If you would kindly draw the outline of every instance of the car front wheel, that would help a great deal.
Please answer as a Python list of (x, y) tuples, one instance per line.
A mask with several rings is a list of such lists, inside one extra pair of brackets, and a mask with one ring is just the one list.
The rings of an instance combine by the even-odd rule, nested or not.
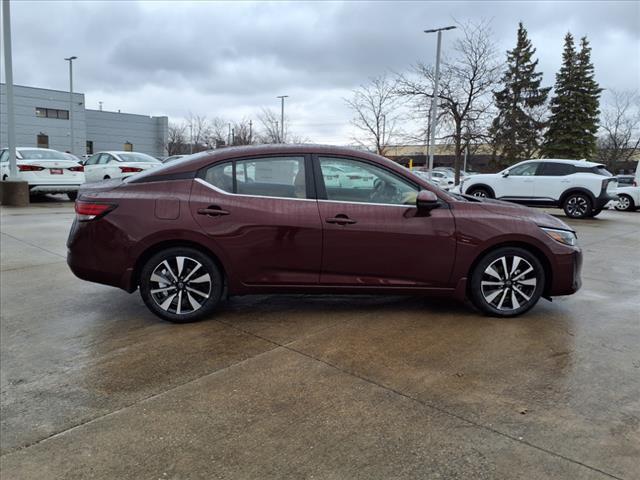
[(622, 211), (630, 211), (634, 209), (635, 207), (633, 200), (630, 196), (623, 194), (619, 196), (618, 201), (615, 206), (614, 208), (617, 210)]
[(524, 249), (515, 247), (502, 247), (486, 254), (475, 267), (471, 275), (470, 294), (473, 304), (485, 314), (500, 317), (512, 317), (524, 313), (533, 307), (538, 301), (544, 290), (545, 278), (543, 266), (536, 256)]
[(493, 198), (491, 192), (487, 189), (483, 187), (477, 187), (475, 188), (471, 187), (467, 192), (468, 194), (476, 197), (487, 198)]
[(185, 247), (174, 247), (162, 251), (154, 255), (146, 262), (141, 271), (140, 278), (140, 291), (142, 299), (150, 310), (162, 319), (175, 323), (184, 323), (193, 322), (201, 319), (212, 312), (219, 302), (222, 294), (223, 284), (222, 276), (219, 269), (211, 258), (198, 250)]
[(568, 196), (565, 200), (563, 206), (564, 212), (568, 217), (581, 219), (591, 216), (592, 210), (592, 204), (590, 198), (586, 194), (580, 193), (575, 193)]

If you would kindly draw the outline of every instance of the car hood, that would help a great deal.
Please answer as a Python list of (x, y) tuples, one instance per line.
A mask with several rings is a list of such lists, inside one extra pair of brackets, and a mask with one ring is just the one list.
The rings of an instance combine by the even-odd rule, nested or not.
[(479, 200), (483, 208), (493, 213), (509, 216), (517, 218), (530, 220), (540, 226), (548, 227), (573, 231), (569, 225), (557, 218), (542, 211), (532, 208), (508, 202), (493, 199), (481, 198)]

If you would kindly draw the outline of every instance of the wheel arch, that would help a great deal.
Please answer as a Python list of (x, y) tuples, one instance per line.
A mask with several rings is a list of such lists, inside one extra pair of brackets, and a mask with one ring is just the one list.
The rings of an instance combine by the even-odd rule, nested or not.
[(228, 286), (228, 271), (224, 264), (216, 254), (209, 248), (193, 240), (178, 239), (176, 240), (166, 240), (158, 242), (147, 247), (137, 258), (132, 275), (131, 286), (134, 291), (140, 282), (140, 273), (144, 265), (152, 256), (161, 251), (169, 248), (182, 247), (192, 248), (210, 257), (219, 269), (222, 276), (224, 284), (223, 291), (223, 297), (225, 296)]
[(476, 189), (484, 189), (488, 191), (491, 194), (492, 198), (496, 198), (495, 190), (490, 186), (484, 183), (479, 183), (477, 184), (473, 184), (466, 188), (465, 190), (465, 194), (467, 194), (467, 192), (472, 191)]
[(475, 268), (485, 255), (500, 248), (509, 247), (515, 247), (524, 249), (535, 256), (541, 263), (543, 267), (545, 278), (545, 286), (543, 292), (543, 296), (548, 294), (553, 282), (553, 271), (551, 267), (551, 263), (543, 250), (532, 244), (524, 241), (518, 241), (516, 240), (497, 243), (489, 246), (480, 252), (471, 264), (467, 272), (467, 277), (469, 280), (466, 284), (466, 292), (467, 298), (470, 298), (471, 280), (472, 274)]
[(596, 199), (595, 195), (588, 189), (584, 187), (572, 187), (563, 192), (560, 197), (559, 202), (560, 206), (563, 206), (566, 199), (569, 195), (576, 193), (582, 193), (587, 195), (592, 203), (592, 207), (595, 207)]

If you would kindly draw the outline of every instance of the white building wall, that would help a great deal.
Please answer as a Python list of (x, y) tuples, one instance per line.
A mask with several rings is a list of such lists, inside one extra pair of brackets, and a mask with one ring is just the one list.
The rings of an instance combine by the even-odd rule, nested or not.
[[(36, 108), (49, 108), (69, 111), (69, 92), (36, 88), (14, 85), (14, 98), (16, 122), (16, 142), (18, 147), (37, 147), (37, 135), (44, 134), (49, 136), (49, 148), (61, 151), (72, 151), (77, 154), (85, 154), (86, 123), (85, 119), (84, 94), (74, 93), (73, 102), (74, 146), (72, 150), (70, 143), (70, 121), (65, 119), (36, 117)], [(6, 147), (8, 139), (6, 92), (6, 87), (4, 83), (0, 85), (0, 147)]]
[[(134, 151), (146, 153), (157, 157), (166, 156), (166, 147), (168, 135), (168, 118), (124, 113), (93, 110), (86, 110), (84, 94), (74, 92), (73, 101), (74, 149), (70, 145), (69, 120), (53, 118), (36, 117), (36, 108), (49, 108), (61, 110), (69, 110), (69, 92), (14, 85), (16, 124), (16, 141), (18, 147), (36, 147), (38, 134), (49, 135), (49, 148), (61, 151), (71, 151), (77, 155), (85, 155), (87, 140), (93, 141), (93, 151), (110, 150), (124, 150), (124, 143), (131, 142)], [(7, 146), (6, 86), (3, 82), (0, 86), (0, 148)]]
[(166, 156), (166, 147), (168, 131), (168, 117), (155, 117), (133, 114), (95, 110), (86, 110), (87, 131), (86, 136), (87, 141), (93, 141), (94, 152), (105, 150), (124, 150), (124, 144), (128, 142), (133, 145), (133, 151), (146, 153), (157, 157)]

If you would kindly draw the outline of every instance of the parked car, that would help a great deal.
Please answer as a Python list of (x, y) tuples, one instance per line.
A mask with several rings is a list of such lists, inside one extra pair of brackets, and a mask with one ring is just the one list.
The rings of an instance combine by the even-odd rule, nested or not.
[[(21, 180), (28, 181), (30, 194), (59, 193), (65, 193), (71, 200), (75, 200), (79, 186), (85, 182), (84, 168), (76, 161), (71, 159), (64, 153), (52, 149), (17, 147), (16, 152), (17, 177)], [(6, 180), (10, 174), (8, 149), (2, 149), (0, 153), (0, 175), (2, 180)]]
[(188, 155), (173, 155), (167, 157), (162, 160), (163, 163), (169, 163), (176, 160), (183, 158)]
[(86, 160), (84, 165), (86, 178), (87, 182), (95, 182), (108, 179), (126, 178), (137, 173), (162, 166), (162, 162), (151, 156), (140, 152), (112, 151), (105, 151), (96, 153)]
[(618, 187), (634, 186), (638, 186), (635, 175), (617, 175), (616, 178), (618, 181)]
[(417, 170), (412, 170), (411, 172), (416, 175), (423, 180), (429, 182), (430, 184), (439, 188), (442, 188), (441, 182), (435, 177), (430, 177), (428, 172)]
[(461, 193), (481, 197), (501, 199), (530, 206), (562, 207), (567, 216), (573, 218), (584, 218), (597, 216), (609, 201), (616, 199), (617, 180), (606, 170), (605, 165), (581, 160), (540, 159), (521, 162), (495, 174), (480, 174), (464, 178), (460, 186)]
[[(76, 216), (67, 242), (69, 267), (80, 278), (132, 291), (138, 290), (149, 309), (163, 319), (180, 323), (198, 320), (212, 313), (224, 296), (263, 293), (369, 293), (443, 295), (470, 299), (477, 308), (489, 315), (508, 317), (525, 313), (542, 297), (572, 294), (580, 288), (581, 252), (574, 232), (563, 222), (543, 212), (500, 201), (451, 195), (408, 172), (405, 168), (381, 156), (346, 148), (325, 146), (271, 145), (223, 149), (194, 155), (187, 159), (125, 179), (83, 185), (76, 206)], [(366, 172), (375, 179), (371, 188), (327, 185), (323, 165)]]
[(625, 177), (631, 177), (631, 182), (627, 182), (619, 183), (619, 187), (617, 190), (618, 200), (614, 206), (616, 210), (625, 211), (632, 211), (640, 208), (640, 162), (638, 162), (635, 175), (630, 175)]

